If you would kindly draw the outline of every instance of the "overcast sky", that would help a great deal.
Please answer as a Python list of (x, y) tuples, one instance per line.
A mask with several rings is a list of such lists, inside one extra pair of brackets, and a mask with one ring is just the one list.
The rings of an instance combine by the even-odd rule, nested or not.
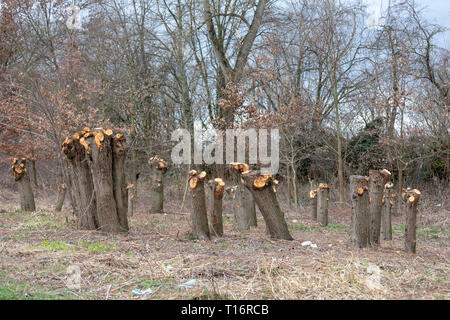
[[(419, 9), (423, 9), (423, 13), (426, 19), (431, 23), (438, 24), (448, 29), (446, 32), (440, 35), (438, 45), (450, 49), (450, 0), (416, 0), (416, 4)], [(368, 12), (373, 14), (375, 19), (378, 16), (380, 16), (380, 9), (384, 12), (388, 6), (390, 0), (364, 0), (368, 6)]]

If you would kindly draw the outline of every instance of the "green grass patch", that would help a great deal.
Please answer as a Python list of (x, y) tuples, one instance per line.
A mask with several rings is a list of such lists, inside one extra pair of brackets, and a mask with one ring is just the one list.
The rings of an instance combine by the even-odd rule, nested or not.
[(35, 284), (31, 283), (18, 281), (13, 279), (9, 277), (4, 273), (0, 273), (0, 300), (51, 300), (68, 299), (72, 299), (76, 298), (73, 294), (66, 290), (59, 291), (53, 292), (49, 292), (44, 288)]
[(41, 243), (41, 247), (48, 250), (53, 251), (62, 250), (66, 250), (68, 247), (69, 246), (65, 243), (61, 241), (51, 241), (43, 240)]
[(77, 245), (77, 248), (85, 249), (93, 253), (102, 253), (107, 252), (112, 250), (115, 246), (114, 244), (104, 244), (100, 242), (94, 243), (87, 241), (79, 241)]
[(224, 242), (220, 243), (219, 246), (223, 248), (227, 248), (228, 246), (228, 244)]

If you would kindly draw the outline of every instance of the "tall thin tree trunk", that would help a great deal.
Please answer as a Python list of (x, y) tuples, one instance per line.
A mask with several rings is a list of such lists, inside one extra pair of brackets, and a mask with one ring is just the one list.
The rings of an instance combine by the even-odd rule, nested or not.
[(382, 208), (382, 200), (384, 187), (391, 175), (390, 172), (385, 169), (381, 170), (369, 170), (369, 205), (370, 227), (370, 244), (373, 246), (378, 246), (380, 242), (381, 214)]
[(310, 191), (310, 195), (311, 211), (311, 216), (314, 221), (317, 221), (317, 189), (314, 189)]
[(405, 232), (405, 248), (406, 252), (411, 253), (416, 253), (416, 227), (417, 211), (418, 213), (417, 207), (421, 194), (419, 190), (413, 189), (404, 193), (403, 199), (406, 203), (406, 212), (405, 217), (406, 215)]
[(391, 217), (393, 202), (392, 196), (393, 192), (393, 184), (388, 182), (385, 186), (382, 200), (383, 210), (382, 208), (381, 227), (381, 239), (386, 240), (392, 240), (392, 226)]
[(225, 184), (221, 178), (217, 178), (209, 181), (210, 191), (210, 234), (212, 234), (220, 237), (223, 236), (223, 229), (222, 206), (222, 201), (224, 188)]
[(327, 226), (328, 224), (328, 212), (329, 192), (329, 188), (327, 184), (321, 183), (320, 183), (318, 188), (317, 191), (317, 222), (323, 226)]
[(64, 183), (58, 186), (58, 196), (57, 203), (55, 209), (56, 212), (60, 212), (62, 209), (63, 204), (64, 202), (67, 189)]

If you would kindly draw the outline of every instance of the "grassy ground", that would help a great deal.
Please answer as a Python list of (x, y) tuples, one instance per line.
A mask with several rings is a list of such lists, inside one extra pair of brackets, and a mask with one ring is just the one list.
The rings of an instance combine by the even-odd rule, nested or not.
[[(417, 254), (406, 254), (403, 249), (404, 217), (393, 217), (393, 241), (383, 241), (378, 249), (355, 250), (348, 243), (348, 227), (350, 223), (350, 207), (330, 204), (330, 225), (322, 228), (310, 219), (307, 206), (299, 211), (284, 207), (294, 241), (273, 241), (266, 236), (264, 223), (259, 215), (259, 227), (243, 232), (235, 229), (231, 215), (225, 215), (225, 236), (208, 242), (193, 240), (189, 233), (190, 223), (188, 209), (180, 210), (180, 203), (168, 203), (165, 214), (146, 214), (143, 205), (130, 220), (130, 233), (121, 235), (110, 235), (99, 232), (77, 230), (68, 206), (62, 213), (40, 210), (34, 213), (9, 210), (0, 214), (0, 299), (385, 299), (446, 299), (450, 298), (449, 265), (449, 244), (448, 211), (443, 206), (437, 210), (422, 211), (419, 220)], [(72, 289), (67, 285), (70, 278), (69, 268), (79, 268), (81, 276), (80, 289)], [(143, 296), (133, 295), (132, 289), (152, 289), (153, 294)], [(177, 286), (191, 279), (197, 279), (197, 285), (190, 287)], [(302, 246), (302, 242), (308, 240), (317, 244), (317, 248)]]

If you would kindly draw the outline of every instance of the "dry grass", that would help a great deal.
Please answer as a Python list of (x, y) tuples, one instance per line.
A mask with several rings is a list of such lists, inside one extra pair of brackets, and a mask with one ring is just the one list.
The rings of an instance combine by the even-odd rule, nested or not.
[[(190, 236), (189, 202), (180, 212), (181, 200), (167, 203), (165, 214), (146, 214), (146, 199), (140, 196), (137, 212), (130, 220), (130, 233), (122, 235), (110, 235), (99, 232), (76, 230), (67, 203), (62, 214), (42, 210), (32, 213), (15, 211), (11, 204), (17, 203), (16, 194), (3, 194), (0, 207), (7, 211), (0, 214), (0, 298), (27, 299), (56, 299), (60, 298), (85, 299), (448, 299), (450, 295), (448, 275), (449, 267), (449, 242), (448, 207), (443, 206), (420, 210), (417, 252), (414, 256), (403, 251), (403, 217), (393, 217), (394, 230), (393, 241), (384, 241), (378, 249), (356, 250), (347, 243), (350, 220), (350, 207), (330, 204), (330, 226), (320, 227), (310, 219), (308, 206), (296, 211), (283, 205), (295, 241), (274, 241), (266, 237), (262, 217), (258, 216), (259, 224), (257, 228), (243, 232), (235, 229), (231, 215), (225, 215), (224, 238), (213, 238), (210, 242), (193, 240)], [(80, 266), (82, 280), (80, 290), (70, 289), (66, 286), (67, 268), (72, 265)], [(37, 199), (38, 208), (53, 208), (54, 199), (43, 196)], [(131, 293), (134, 288), (144, 289), (153, 288), (154, 294), (145, 296), (136, 296)], [(188, 289), (176, 286), (190, 279), (197, 279), (199, 284)], [(307, 239), (319, 245), (317, 249), (300, 246)]]

